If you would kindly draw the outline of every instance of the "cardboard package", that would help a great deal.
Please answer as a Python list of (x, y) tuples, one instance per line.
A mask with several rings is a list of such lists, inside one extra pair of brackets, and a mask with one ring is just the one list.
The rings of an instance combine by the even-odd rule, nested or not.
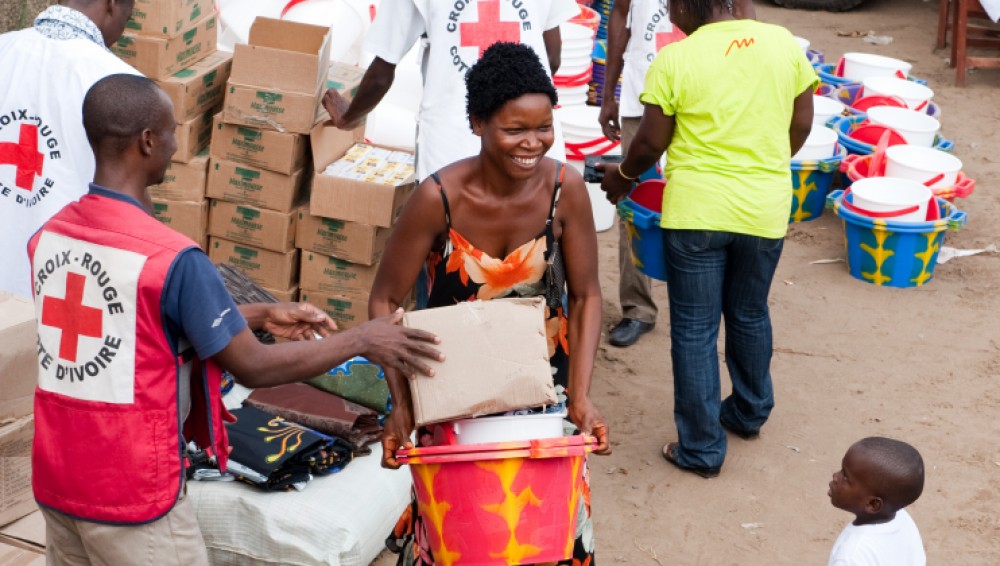
[(127, 31), (111, 48), (115, 54), (150, 79), (159, 80), (165, 79), (216, 51), (217, 33), (217, 19), (210, 8), (204, 17), (182, 30), (178, 36), (169, 38), (141, 35)]
[(209, 207), (207, 199), (197, 202), (162, 200), (154, 198), (152, 203), (154, 216), (163, 223), (195, 241), (202, 249), (206, 249), (209, 214)]
[[(341, 62), (335, 62), (330, 65), (325, 88), (328, 89), (334, 89), (348, 100), (353, 100), (357, 93), (359, 87), (364, 75), (367, 70), (366, 68)], [(319, 115), (325, 120), (329, 116)]]
[(205, 200), (209, 159), (207, 148), (203, 150), (187, 163), (172, 161), (168, 166), (162, 183), (148, 187), (152, 199), (197, 202)]
[(286, 253), (271, 251), (214, 237), (209, 237), (209, 256), (213, 263), (230, 265), (239, 269), (261, 286), (270, 289), (288, 289), (297, 283), (298, 269), (298, 248)]
[(303, 198), (303, 181), (306, 177), (304, 170), (300, 169), (289, 175), (282, 174), (220, 158), (213, 158), (211, 163), (207, 191), (208, 197), (248, 204), (282, 212), (290, 212)]
[(27, 515), (37, 509), (31, 486), (31, 450), (34, 428), (34, 417), (30, 415), (0, 427), (0, 525), (4, 525)]
[(321, 309), (329, 315), (332, 320), (336, 323), (339, 330), (344, 330), (358, 326), (368, 320), (368, 313), (369, 293), (350, 293), (328, 292), (307, 289), (303, 286), (300, 292), (300, 300), (311, 304)]
[(0, 353), (0, 422), (30, 415), (33, 411), (33, 397), (38, 381), (37, 329), (35, 319), (35, 304), (30, 300), (0, 292)]
[(167, 93), (173, 103), (175, 119), (180, 123), (189, 121), (222, 105), (225, 94), (225, 86), (231, 72), (233, 54), (222, 51), (217, 51), (188, 67), (159, 82), (159, 86)]
[[(126, 30), (134, 32), (138, 35), (168, 37), (175, 37), (179, 35), (193, 23), (203, 16), (206, 4), (204, 0), (135, 0), (131, 19), (126, 24)], [(209, 4), (206, 10), (210, 13), (212, 9)]]
[(17, 545), (16, 541), (12, 541), (4, 537), (0, 536), (0, 564), (7, 566), (46, 566), (46, 560), (44, 551), (30, 549), (25, 545)]
[(210, 145), (212, 133), (213, 113), (206, 113), (187, 122), (179, 124), (175, 131), (175, 137), (177, 144), (177, 150), (173, 156), (171, 161), (182, 163), (189, 163), (196, 158), (205, 149)]
[(452, 306), (408, 312), (402, 321), (405, 326), (429, 331), (440, 337), (441, 342), (437, 347), (445, 356), (444, 362), (426, 361), (436, 374), (433, 378), (418, 377), (410, 382), (415, 421), (417, 426), (555, 403), (556, 398), (548, 354), (544, 300), (539, 298), (463, 302)]
[[(398, 216), (416, 185), (412, 175), (397, 185), (385, 185), (323, 174), (324, 169), (342, 156), (356, 143), (364, 140), (363, 128), (346, 132), (320, 122), (311, 131), (311, 147), (316, 172), (314, 176), (310, 202), (310, 213), (317, 216), (363, 223), (383, 227), (391, 227)], [(376, 147), (397, 151), (407, 150), (375, 144)]]
[[(0, 541), (7, 542), (15, 546), (20, 546), (43, 552), (46, 545), (46, 524), (42, 513), (36, 510), (17, 520), (0, 528)], [(5, 564), (1, 560), (0, 564)]]
[(272, 171), (290, 175), (302, 168), (306, 159), (306, 137), (302, 135), (265, 130), (224, 123), (221, 114), (215, 116), (211, 144), (211, 157), (237, 162)]
[(370, 292), (377, 270), (377, 265), (368, 266), (352, 263), (333, 257), (309, 251), (303, 251), (301, 261), (300, 284), (303, 289), (340, 293), (366, 294)]
[(234, 54), (234, 64), (225, 99), (224, 120), (231, 123), (303, 134), (308, 133), (316, 119), (320, 99), (328, 72), (330, 44), (330, 28), (262, 17), (258, 17), (251, 27), (247, 44), (236, 44)]
[(266, 291), (276, 298), (280, 302), (294, 302), (298, 301), (299, 295), (299, 285), (295, 285), (285, 290), (280, 290), (261, 287)]
[(214, 236), (277, 252), (288, 252), (294, 249), (295, 222), (297, 217), (295, 212), (284, 213), (223, 200), (212, 200), (209, 218), (208, 233)]
[(390, 234), (390, 229), (364, 224), (314, 216), (303, 210), (298, 213), (295, 243), (296, 247), (334, 257), (354, 263), (365, 265), (374, 265), (380, 260)]

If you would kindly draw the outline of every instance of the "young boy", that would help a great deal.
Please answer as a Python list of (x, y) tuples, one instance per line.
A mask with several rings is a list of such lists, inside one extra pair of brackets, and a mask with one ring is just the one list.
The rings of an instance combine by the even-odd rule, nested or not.
[(828, 494), (834, 506), (854, 514), (857, 518), (844, 529), (833, 546), (828, 566), (925, 566), (926, 559), (920, 534), (914, 522), (904, 508), (914, 502), (922, 493), (924, 482), (924, 465), (919, 452), (907, 443), (882, 437), (868, 437), (857, 442), (849, 448), (842, 461), (842, 468), (833, 475)]

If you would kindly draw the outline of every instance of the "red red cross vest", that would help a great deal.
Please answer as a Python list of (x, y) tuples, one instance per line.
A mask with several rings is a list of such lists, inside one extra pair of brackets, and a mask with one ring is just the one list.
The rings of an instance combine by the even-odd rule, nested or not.
[[(213, 452), (224, 471), (229, 450), (223, 419), (230, 417), (222, 405), (218, 367), (171, 346), (164, 329), (161, 307), (164, 284), (176, 256), (196, 243), (165, 226), (130, 203), (92, 193), (60, 210), (29, 242), (38, 329), (39, 381), (35, 398), (35, 435), (32, 454), (33, 487), (36, 500), (43, 505), (83, 520), (122, 524), (150, 522), (166, 514), (176, 503), (183, 480), (185, 436)], [(191, 380), (191, 412), (184, 426), (178, 405), (181, 380)]]

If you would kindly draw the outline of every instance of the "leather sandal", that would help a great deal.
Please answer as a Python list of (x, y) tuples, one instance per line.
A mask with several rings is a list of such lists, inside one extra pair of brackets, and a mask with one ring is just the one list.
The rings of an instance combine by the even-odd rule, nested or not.
[(661, 453), (664, 459), (682, 471), (690, 472), (707, 479), (713, 478), (720, 475), (721, 466), (712, 468), (708, 467), (689, 467), (681, 465), (676, 459), (675, 450), (679, 445), (678, 441), (665, 444)]

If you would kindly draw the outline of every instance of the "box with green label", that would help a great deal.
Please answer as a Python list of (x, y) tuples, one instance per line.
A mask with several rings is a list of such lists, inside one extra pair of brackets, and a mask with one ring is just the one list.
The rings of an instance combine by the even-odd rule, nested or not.
[(171, 38), (179, 35), (206, 14), (212, 13), (214, 7), (211, 0), (134, 0), (132, 16), (126, 24), (126, 30), (141, 35)]
[(206, 10), (205, 16), (192, 24), (175, 37), (154, 37), (127, 32), (111, 47), (112, 51), (123, 60), (151, 79), (158, 80), (166, 79), (216, 51), (217, 33), (217, 19), (212, 10)]
[(193, 240), (204, 249), (206, 244), (209, 212), (208, 200), (197, 202), (162, 200), (154, 198), (152, 202), (154, 216), (169, 227)]
[(268, 289), (288, 289), (296, 284), (298, 276), (298, 267), (299, 249), (284, 253), (276, 252), (212, 236), (209, 240), (209, 257), (214, 263), (230, 265), (240, 270), (259, 285)]
[(294, 249), (295, 222), (297, 217), (296, 212), (284, 213), (248, 205), (221, 200), (212, 200), (209, 221), (208, 233), (213, 236), (251, 245), (278, 252), (287, 252)]
[(211, 155), (213, 159), (218, 158), (290, 175), (305, 166), (307, 137), (300, 134), (285, 133), (225, 123), (222, 119), (222, 115), (218, 113), (215, 117), (211, 138)]
[(291, 133), (308, 134), (318, 115), (320, 103), (321, 92), (306, 94), (238, 84), (231, 81), (227, 84), (223, 116), (226, 122)]
[(303, 194), (303, 181), (306, 177), (304, 170), (299, 170), (289, 175), (275, 172), (223, 159), (213, 158), (209, 168), (207, 196), (256, 206), (281, 212), (291, 212), (293, 208), (305, 198)]
[(301, 258), (300, 285), (304, 289), (342, 293), (369, 293), (371, 289), (378, 267), (377, 265), (368, 266), (349, 262), (330, 256), (309, 251), (304, 251)]
[(172, 161), (168, 166), (162, 183), (148, 187), (151, 197), (162, 200), (187, 201), (199, 202), (205, 199), (209, 159), (207, 148), (203, 150), (187, 163)]
[(369, 295), (368, 291), (357, 293), (352, 292), (346, 293), (311, 290), (302, 286), (299, 297), (300, 301), (309, 303), (321, 309), (329, 315), (332, 320), (336, 323), (339, 330), (350, 329), (368, 321), (368, 311)]
[(213, 117), (212, 113), (206, 113), (186, 122), (178, 124), (175, 133), (177, 149), (171, 161), (182, 163), (189, 163), (193, 160), (209, 146), (211, 141)]
[(203, 114), (221, 105), (224, 99), (225, 86), (230, 74), (232, 65), (232, 54), (221, 51), (217, 51), (190, 66), (157, 83), (170, 98), (173, 104), (175, 117), (178, 122), (185, 122)]
[(296, 247), (359, 264), (368, 265), (376, 264), (381, 258), (390, 234), (390, 229), (366, 224), (314, 216), (303, 210), (298, 212), (295, 243)]

